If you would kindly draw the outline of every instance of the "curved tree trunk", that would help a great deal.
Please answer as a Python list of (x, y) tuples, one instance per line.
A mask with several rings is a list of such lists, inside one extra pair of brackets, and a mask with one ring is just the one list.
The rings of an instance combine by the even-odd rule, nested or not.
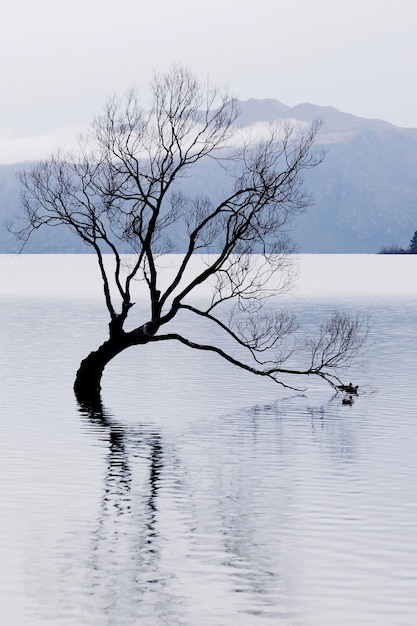
[(134, 331), (127, 333), (122, 331), (116, 334), (112, 333), (109, 339), (104, 342), (96, 351), (92, 351), (86, 358), (82, 360), (79, 368), (77, 372), (74, 384), (74, 390), (77, 400), (82, 405), (87, 406), (95, 406), (100, 404), (101, 379), (106, 365), (116, 356), (129, 347), (140, 344), (148, 343), (150, 337), (141, 329), (142, 332)]

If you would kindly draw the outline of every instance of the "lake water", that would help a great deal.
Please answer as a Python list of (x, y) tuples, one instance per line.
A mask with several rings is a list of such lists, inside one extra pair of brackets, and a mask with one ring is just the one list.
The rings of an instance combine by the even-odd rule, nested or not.
[(0, 623), (9, 626), (175, 626), (272, 626), (414, 626), (417, 622), (417, 340), (417, 256), (301, 256), (298, 287), (284, 302), (310, 324), (337, 306), (371, 315), (372, 333), (366, 368), (348, 373), (362, 391), (352, 406), (341, 406), (341, 396), (319, 381), (308, 380), (305, 391), (293, 392), (244, 373), (215, 358), (172, 344), (133, 348), (110, 364), (103, 379), (103, 413), (89, 416), (78, 409), (71, 389), (80, 360), (105, 338), (107, 320), (92, 256), (4, 256), (0, 256), (0, 358), (1, 376), (0, 503)]

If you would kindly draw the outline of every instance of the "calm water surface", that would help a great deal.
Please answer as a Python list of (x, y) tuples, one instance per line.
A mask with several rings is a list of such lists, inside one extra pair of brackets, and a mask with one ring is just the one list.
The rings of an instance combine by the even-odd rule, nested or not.
[[(213, 358), (171, 344), (132, 349), (110, 364), (103, 380), (103, 412), (88, 415), (79, 410), (71, 392), (78, 361), (103, 340), (107, 322), (100, 294), (83, 284), (78, 294), (67, 257), (39, 260), (35, 265), (0, 256), (1, 383), (0, 496), (0, 623), (9, 626), (249, 625), (310, 626), (414, 626), (417, 622), (417, 455), (416, 364), (417, 286), (412, 284), (407, 293), (329, 293), (319, 299), (303, 293), (287, 301), (309, 324), (337, 305), (371, 314), (372, 337), (366, 369), (351, 374), (364, 390), (350, 408), (324, 384), (309, 380), (304, 392), (292, 392), (257, 379)], [(31, 282), (20, 294), (15, 280), (25, 281), (31, 271), (39, 284), (36, 290)], [(65, 271), (65, 284), (58, 289), (50, 273)]]

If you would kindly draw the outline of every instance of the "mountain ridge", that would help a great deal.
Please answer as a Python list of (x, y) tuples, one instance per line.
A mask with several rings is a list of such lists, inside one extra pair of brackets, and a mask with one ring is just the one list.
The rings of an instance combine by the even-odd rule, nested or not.
[[(407, 248), (410, 239), (417, 227), (417, 129), (399, 127), (383, 120), (363, 118), (341, 111), (334, 107), (302, 103), (291, 107), (271, 98), (263, 99), (251, 98), (245, 101), (237, 101), (242, 112), (237, 121), (242, 127), (284, 119), (310, 122), (316, 117), (323, 121), (315, 143), (326, 150), (326, 157), (322, 164), (306, 174), (306, 187), (315, 199), (314, 204), (295, 220), (291, 233), (300, 253), (375, 253), (385, 246), (396, 245)], [(14, 214), (19, 213), (19, 187), (14, 173), (28, 164), (24, 163), (0, 165), (0, 222), (13, 219)], [(26, 252), (87, 252), (86, 246), (63, 230), (45, 229), (27, 245)], [(186, 190), (192, 193), (207, 192), (213, 185), (209, 170), (202, 168), (192, 180), (194, 186)], [(15, 252), (18, 246), (5, 228), (0, 228), (0, 252)]]

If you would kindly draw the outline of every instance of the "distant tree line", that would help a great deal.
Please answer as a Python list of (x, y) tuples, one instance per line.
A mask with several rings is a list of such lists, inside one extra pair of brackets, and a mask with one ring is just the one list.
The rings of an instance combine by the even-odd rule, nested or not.
[(379, 253), (382, 254), (417, 254), (417, 231), (415, 231), (413, 236), (410, 242), (408, 249), (404, 249), (396, 245), (387, 246), (382, 248)]

